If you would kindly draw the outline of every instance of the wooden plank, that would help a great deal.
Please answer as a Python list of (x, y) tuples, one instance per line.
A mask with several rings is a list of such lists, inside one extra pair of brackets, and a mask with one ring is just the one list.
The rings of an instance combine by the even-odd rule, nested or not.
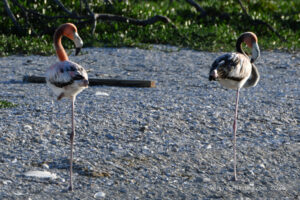
[[(153, 88), (155, 87), (155, 83), (154, 81), (142, 80), (130, 80), (112, 79), (102, 79), (90, 78), (89, 81), (89, 86), (97, 86), (104, 85), (109, 86), (128, 87), (146, 87)], [(23, 76), (23, 82), (32, 83), (46, 83), (45, 77), (35, 76)]]
[(33, 76), (23, 76), (23, 82), (30, 83), (46, 83), (45, 77)]

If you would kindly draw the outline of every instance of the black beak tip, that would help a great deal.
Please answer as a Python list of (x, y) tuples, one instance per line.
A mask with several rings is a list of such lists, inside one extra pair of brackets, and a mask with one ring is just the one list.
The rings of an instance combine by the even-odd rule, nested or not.
[(255, 61), (252, 57), (250, 61), (251, 63), (255, 63), (253, 62)]
[(79, 53), (81, 49), (82, 48), (76, 48), (75, 56), (76, 54), (76, 57)]
[(86, 87), (89, 86), (89, 80), (84, 80), (84, 84)]

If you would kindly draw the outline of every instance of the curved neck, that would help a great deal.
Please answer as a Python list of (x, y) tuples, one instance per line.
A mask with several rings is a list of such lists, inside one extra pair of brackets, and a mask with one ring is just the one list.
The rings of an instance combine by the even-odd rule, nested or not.
[(258, 82), (260, 79), (260, 75), (255, 65), (253, 63), (251, 64), (252, 66), (251, 76), (244, 85), (243, 87), (247, 88), (248, 87), (256, 86)]
[(63, 35), (63, 30), (64, 29), (60, 28), (58, 29), (57, 29), (54, 35), (54, 45), (56, 52), (57, 55), (60, 61), (62, 61), (69, 60), (67, 55), (65, 51), (63, 45), (62, 47), (61, 39)]
[(237, 52), (242, 54), (245, 55), (246, 55), (242, 48), (243, 37), (239, 37), (236, 44), (236, 50)]

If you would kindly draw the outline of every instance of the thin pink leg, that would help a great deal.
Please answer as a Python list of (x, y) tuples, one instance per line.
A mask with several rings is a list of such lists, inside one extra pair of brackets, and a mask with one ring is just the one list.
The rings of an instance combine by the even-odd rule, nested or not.
[(236, 182), (237, 180), (236, 165), (236, 137), (237, 123), (238, 111), (239, 95), (239, 89), (237, 89), (236, 96), (236, 100), (235, 115), (233, 126), (234, 138), (233, 142), (234, 154), (234, 178)]
[(73, 171), (72, 173), (73, 163), (73, 151), (75, 132), (75, 123), (74, 114), (75, 104), (74, 106), (75, 102), (75, 97), (73, 97), (72, 100), (72, 131), (70, 137), (70, 143), (71, 147), (70, 156), (70, 183), (69, 190), (72, 191), (73, 191), (73, 184), (72, 177)]

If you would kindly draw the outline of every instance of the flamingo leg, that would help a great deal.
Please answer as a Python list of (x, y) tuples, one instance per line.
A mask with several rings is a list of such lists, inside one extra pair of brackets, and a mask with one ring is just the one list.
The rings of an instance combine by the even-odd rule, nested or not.
[(233, 125), (233, 129), (234, 135), (233, 142), (234, 158), (234, 180), (237, 181), (236, 165), (236, 139), (237, 123), (238, 111), (239, 95), (239, 90), (240, 90), (238, 87), (236, 94), (236, 101), (235, 112), (235, 116)]
[(74, 145), (75, 129), (75, 123), (74, 114), (75, 104), (74, 106), (75, 102), (75, 97), (72, 97), (72, 131), (70, 137), (70, 148), (71, 146), (70, 153), (70, 183), (69, 190), (72, 191), (73, 191), (73, 183), (72, 179), (73, 169), (72, 171), (73, 165), (73, 151)]

